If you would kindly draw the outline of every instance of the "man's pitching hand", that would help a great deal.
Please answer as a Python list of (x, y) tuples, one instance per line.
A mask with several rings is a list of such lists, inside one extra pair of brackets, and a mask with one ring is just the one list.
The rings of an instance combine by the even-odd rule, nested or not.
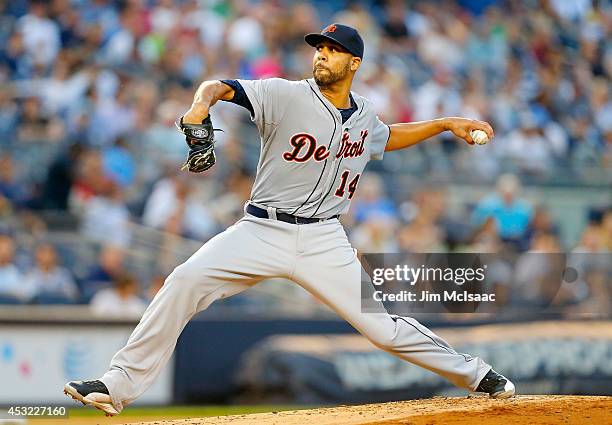
[(183, 116), (182, 122), (185, 124), (202, 124), (203, 120), (210, 114), (208, 108), (201, 106), (203, 105), (194, 104)]
[(490, 140), (494, 137), (494, 131), (489, 123), (482, 121), (456, 117), (452, 117), (448, 118), (445, 118), (445, 128), (450, 131), (452, 131), (454, 135), (464, 140), (469, 144), (473, 146), (474, 142), (470, 133), (472, 130), (481, 130), (485, 132)]

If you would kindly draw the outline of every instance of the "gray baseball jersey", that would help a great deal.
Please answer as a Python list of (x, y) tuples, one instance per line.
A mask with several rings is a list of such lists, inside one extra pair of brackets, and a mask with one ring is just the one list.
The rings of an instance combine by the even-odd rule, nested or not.
[[(301, 225), (246, 214), (237, 223), (207, 242), (184, 263), (175, 268), (149, 306), (125, 346), (112, 359), (110, 369), (100, 378), (109, 390), (114, 408), (119, 411), (149, 388), (170, 358), (182, 329), (194, 314), (205, 309), (214, 301), (237, 294), (266, 279), (282, 277), (296, 282), (345, 319), (377, 346), (403, 359), (440, 374), (459, 386), (474, 390), (492, 367), (481, 359), (457, 352), (442, 339), (411, 318), (393, 317), (385, 313), (365, 313), (361, 311), (361, 264), (339, 220), (333, 219)], [(304, 217), (326, 218), (346, 212), (365, 166), (369, 159), (381, 159), (391, 130), (374, 115), (371, 103), (356, 94), (351, 94), (357, 108), (343, 125), (341, 113), (321, 93), (313, 80), (293, 82), (280, 79), (239, 81), (251, 104), (252, 117), (260, 132), (262, 144), (257, 176), (252, 193), (253, 203)]]
[(275, 208), (279, 211), (304, 217), (325, 218), (347, 212), (364, 168), (370, 159), (381, 159), (390, 133), (389, 127), (380, 121), (375, 113), (371, 102), (355, 93), (351, 94), (358, 108), (344, 124), (339, 110), (323, 96), (314, 80), (290, 81), (278, 78), (260, 80), (238, 80), (242, 86), (253, 107), (252, 119), (257, 126), (261, 137), (261, 153), (251, 199), (255, 203)]

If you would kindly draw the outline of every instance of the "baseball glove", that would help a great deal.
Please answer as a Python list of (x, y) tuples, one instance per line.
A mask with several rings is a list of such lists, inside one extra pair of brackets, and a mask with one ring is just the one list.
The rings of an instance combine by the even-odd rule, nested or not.
[(176, 123), (178, 130), (185, 135), (187, 144), (189, 148), (188, 158), (182, 166), (181, 170), (187, 169), (191, 172), (196, 173), (200, 173), (209, 169), (215, 164), (216, 160), (214, 149), (214, 131), (211, 119), (210, 115), (203, 120), (202, 124), (193, 124), (183, 123), (183, 118), (181, 117), (180, 121)]

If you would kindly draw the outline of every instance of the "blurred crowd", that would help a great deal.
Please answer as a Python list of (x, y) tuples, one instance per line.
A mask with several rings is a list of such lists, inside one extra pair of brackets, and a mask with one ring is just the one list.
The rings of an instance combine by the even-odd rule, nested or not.
[[(234, 0), (0, 0), (0, 235), (0, 293), (23, 302), (92, 302), (99, 309), (141, 311), (173, 265), (168, 258), (148, 273), (132, 273), (126, 255), (135, 249), (134, 224), (167, 234), (204, 242), (242, 216), (243, 203), (248, 198), (259, 151), (257, 132), (242, 109), (220, 101), (213, 109), (215, 126), (226, 130), (218, 136), (218, 164), (203, 176), (178, 172), (187, 151), (183, 139), (173, 126), (176, 119), (189, 107), (197, 84), (206, 79), (282, 77), (296, 79), (311, 77), (312, 48), (303, 42), (303, 35), (336, 21), (358, 27), (365, 41), (365, 57), (353, 89), (373, 101), (383, 122), (406, 122), (455, 115), (490, 121), (497, 132), (494, 143), (471, 149), (446, 134), (404, 152), (388, 154), (383, 162), (371, 164), (344, 223), (355, 247), (364, 252), (428, 252), (446, 250), (493, 252), (509, 245), (515, 250), (609, 252), (612, 248), (612, 214), (609, 197), (593, 207), (578, 243), (564, 246), (550, 211), (523, 198), (521, 184), (586, 184), (607, 187), (612, 183), (612, 103), (610, 79), (612, 72), (612, 8), (607, 1), (525, 0), (348, 1)], [(445, 182), (482, 182), (496, 187), (489, 194), (451, 214)], [(49, 235), (59, 229), (71, 231), (80, 244), (59, 247)], [(399, 188), (392, 183), (401, 172), (419, 176), (419, 183)], [(95, 248), (84, 261), (80, 246), (83, 241)]]
[(164, 277), (160, 275), (153, 275), (144, 288), (133, 272), (129, 270), (124, 254), (120, 248), (113, 246), (106, 246), (101, 249), (98, 258), (86, 267), (81, 275), (63, 266), (56, 246), (49, 242), (40, 242), (35, 248), (32, 254), (18, 246), (12, 238), (4, 235), (0, 237), (0, 304), (90, 304), (94, 312), (106, 317), (121, 316), (138, 316), (143, 313), (148, 303), (163, 285)]

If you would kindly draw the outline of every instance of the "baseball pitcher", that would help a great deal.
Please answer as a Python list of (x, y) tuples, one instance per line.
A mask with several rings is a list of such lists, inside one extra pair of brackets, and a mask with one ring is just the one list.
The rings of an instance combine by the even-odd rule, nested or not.
[(97, 380), (68, 382), (64, 388), (65, 394), (114, 416), (149, 388), (171, 356), (180, 333), (189, 320), (216, 300), (237, 294), (265, 279), (280, 277), (292, 280), (326, 304), (378, 347), (403, 359), (441, 375), (456, 385), (472, 391), (484, 392), (495, 398), (510, 398), (515, 392), (514, 384), (479, 358), (457, 352), (442, 339), (412, 318), (361, 312), (361, 265), (337, 217), (347, 212), (368, 160), (382, 160), (385, 152), (410, 147), (444, 131), (450, 131), (470, 144), (475, 143), (470, 133), (479, 129), (492, 139), (493, 131), (489, 123), (459, 118), (443, 118), (430, 121), (387, 125), (379, 120), (370, 101), (351, 91), (352, 81), (361, 64), (365, 46), (356, 29), (334, 23), (318, 34), (306, 34), (305, 41), (315, 48), (312, 66), (313, 78), (297, 81), (279, 79), (205, 81), (198, 87), (191, 107), (179, 121), (179, 129), (185, 134), (190, 151), (184, 167), (193, 172), (202, 172), (215, 164), (214, 137), (210, 108), (221, 99), (247, 108), (261, 136), (261, 152), (250, 199), (245, 206), (245, 216), (232, 226), (206, 243), (184, 263), (175, 268), (149, 306), (125, 346), (113, 357), (109, 370)]

